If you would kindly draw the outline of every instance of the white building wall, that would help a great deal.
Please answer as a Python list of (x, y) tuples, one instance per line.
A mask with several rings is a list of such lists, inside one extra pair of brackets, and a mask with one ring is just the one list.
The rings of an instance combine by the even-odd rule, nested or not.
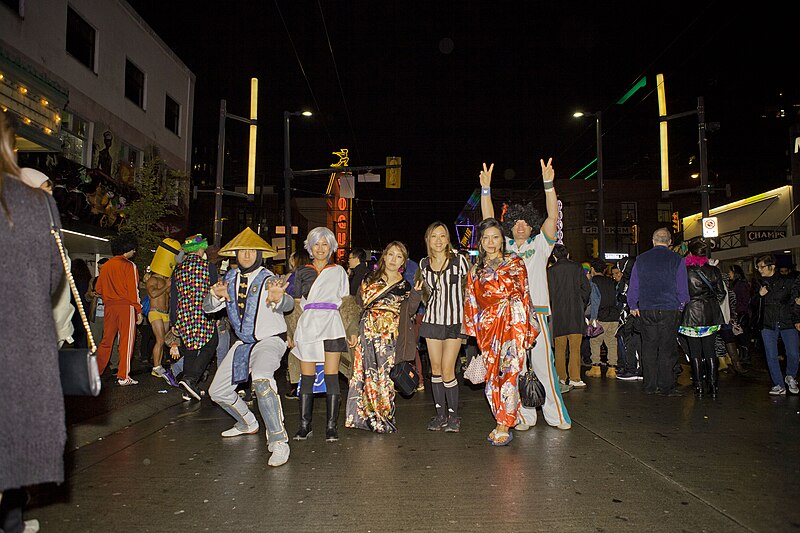
[[(24, 18), (15, 15), (4, 5), (0, 3), (0, 45), (69, 91), (68, 110), (93, 123), (110, 128), (121, 141), (141, 150), (155, 144), (168, 165), (178, 170), (190, 171), (191, 139), (195, 76), (124, 0), (24, 0)], [(66, 52), (67, 4), (96, 30), (96, 51), (94, 72)], [(145, 99), (143, 110), (124, 96), (126, 57), (145, 73)], [(165, 93), (181, 105), (179, 136), (164, 127)], [(103, 131), (94, 131), (94, 139), (101, 135)]]

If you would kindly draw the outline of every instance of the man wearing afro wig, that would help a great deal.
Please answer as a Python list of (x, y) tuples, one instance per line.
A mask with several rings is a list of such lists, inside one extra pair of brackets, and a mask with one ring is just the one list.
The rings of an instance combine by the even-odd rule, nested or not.
[[(543, 218), (531, 203), (510, 205), (502, 220), (506, 239), (506, 251), (516, 253), (524, 262), (527, 269), (531, 304), (541, 327), (541, 331), (531, 352), (531, 359), (534, 372), (545, 387), (546, 397), (542, 410), (545, 419), (548, 424), (559, 429), (567, 430), (571, 428), (571, 421), (563, 401), (554, 362), (551, 334), (549, 329), (550, 301), (547, 280), (547, 263), (556, 240), (556, 227), (558, 216), (558, 202), (554, 187), (554, 171), (551, 157), (547, 163), (540, 159), (546, 203), (547, 218)], [(484, 219), (494, 217), (494, 208), (491, 197), (491, 176), (494, 164), (487, 167), (485, 163), (480, 174), (482, 215)], [(537, 418), (537, 409), (521, 406), (518, 412), (518, 422), (515, 429), (524, 431), (535, 425)]]

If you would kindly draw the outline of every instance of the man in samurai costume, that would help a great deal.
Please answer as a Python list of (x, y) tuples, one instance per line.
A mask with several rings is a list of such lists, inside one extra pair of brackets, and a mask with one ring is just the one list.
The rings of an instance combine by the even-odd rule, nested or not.
[(230, 269), (222, 280), (213, 285), (204, 303), (204, 309), (208, 314), (226, 308), (231, 329), (238, 339), (219, 364), (209, 390), (210, 397), (236, 420), (236, 425), (220, 434), (225, 438), (258, 433), (259, 422), (236, 392), (237, 385), (246, 381), (251, 374), (261, 416), (267, 428), (268, 449), (272, 454), (268, 462), (269, 466), (280, 466), (288, 461), (290, 450), (283, 422), (283, 414), (274, 373), (279, 367), (287, 348), (284, 313), (293, 310), (295, 300), (285, 292), (288, 283), (262, 266), (263, 259), (275, 256), (277, 251), (248, 227), (219, 251), (219, 255), (237, 258), (238, 268)]

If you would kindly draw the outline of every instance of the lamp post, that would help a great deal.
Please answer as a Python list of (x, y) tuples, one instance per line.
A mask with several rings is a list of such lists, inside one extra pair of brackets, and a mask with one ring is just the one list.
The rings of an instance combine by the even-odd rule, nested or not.
[(285, 242), (286, 268), (288, 273), (289, 265), (289, 256), (291, 252), (292, 232), (291, 209), (291, 186), (292, 172), (290, 164), (290, 116), (304, 116), (308, 117), (312, 116), (312, 112), (308, 111), (300, 111), (294, 112), (284, 111), (284, 205)]
[(603, 171), (602, 127), (602, 114), (600, 110), (594, 113), (577, 112), (572, 115), (575, 117), (591, 116), (596, 118), (596, 138), (597, 160), (598, 192), (598, 257), (605, 260), (605, 233), (604, 210), (604, 194)]
[[(214, 226), (213, 224), (214, 237), (213, 244), (220, 247), (222, 234), (222, 203), (223, 195), (227, 195), (246, 198), (251, 203), (254, 199), (254, 183), (256, 155), (258, 78), (251, 78), (251, 102), (249, 118), (238, 116), (227, 112), (227, 104), (225, 99), (220, 100), (216, 174)], [(242, 122), (249, 125), (248, 177), (247, 186), (247, 194), (238, 193), (224, 190), (224, 163), (225, 159), (226, 121), (229, 118)]]

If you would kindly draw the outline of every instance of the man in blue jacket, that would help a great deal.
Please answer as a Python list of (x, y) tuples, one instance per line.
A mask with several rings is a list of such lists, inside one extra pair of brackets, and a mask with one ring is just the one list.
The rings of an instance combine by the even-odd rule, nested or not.
[(675, 389), (675, 379), (674, 368), (677, 362), (676, 337), (682, 309), (689, 300), (687, 274), (683, 257), (668, 248), (671, 242), (671, 234), (667, 228), (659, 228), (652, 235), (653, 248), (638, 257), (633, 268), (627, 295), (627, 299), (632, 315), (640, 317), (642, 330), (642, 347), (643, 393), (648, 394), (660, 393), (666, 396), (678, 396), (682, 395)]

